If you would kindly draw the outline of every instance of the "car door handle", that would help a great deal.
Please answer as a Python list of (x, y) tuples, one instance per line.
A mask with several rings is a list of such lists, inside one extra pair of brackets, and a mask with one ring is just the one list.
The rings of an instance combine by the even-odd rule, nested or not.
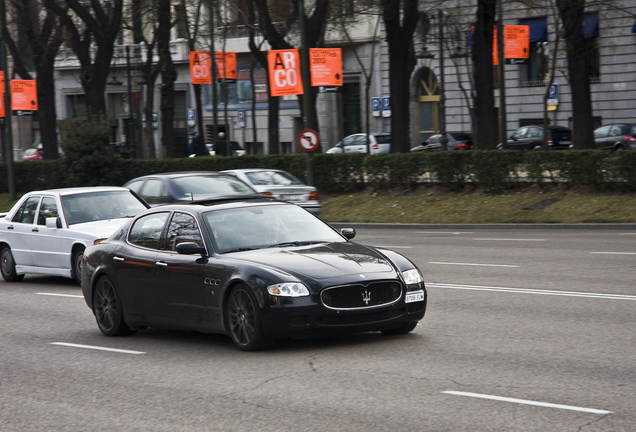
[(168, 265), (167, 263), (163, 262), (157, 262), (154, 264), (158, 267), (162, 268), (166, 268)]
[(8, 226), (7, 229), (9, 230), (13, 230), (14, 228), (14, 226)]
[(113, 261), (122, 262), (124, 261), (124, 258), (116, 256), (114, 256), (113, 259)]
[(36, 227), (32, 229), (32, 232), (39, 232), (39, 229)]

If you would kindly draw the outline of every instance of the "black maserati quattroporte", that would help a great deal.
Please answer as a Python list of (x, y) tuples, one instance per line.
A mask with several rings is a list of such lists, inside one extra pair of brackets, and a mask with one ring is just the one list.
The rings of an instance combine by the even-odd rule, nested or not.
[(356, 234), (350, 227), (339, 232), (299, 206), (265, 197), (251, 196), (235, 196), (183, 204), (155, 207), (139, 214), (109, 238), (85, 250), (82, 275), (82, 289), (87, 304), (93, 311), (99, 328), (107, 336), (128, 334), (147, 327), (189, 330), (229, 335), (238, 348), (245, 350), (262, 349), (275, 339), (318, 333), (380, 331), (388, 335), (411, 332), (425, 315), (427, 296), (422, 274), (410, 260), (393, 251), (360, 245), (350, 241)]

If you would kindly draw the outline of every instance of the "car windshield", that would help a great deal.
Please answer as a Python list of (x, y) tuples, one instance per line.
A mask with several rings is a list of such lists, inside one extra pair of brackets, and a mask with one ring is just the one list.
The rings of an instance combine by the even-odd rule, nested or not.
[(244, 208), (226, 209), (209, 211), (204, 214), (204, 219), (213, 235), (218, 252), (225, 253), (271, 247), (303, 245), (318, 243), (346, 242), (346, 240), (326, 224), (305, 210), (294, 205), (265, 205)]
[(282, 186), (299, 185), (303, 185), (303, 183), (295, 177), (287, 172), (271, 171), (256, 171), (254, 172), (250, 172), (246, 174), (252, 184), (257, 185), (278, 185)]
[(243, 195), (254, 194), (258, 193), (245, 183), (230, 175), (224, 175), (212, 176), (200, 175), (198, 176), (191, 176), (177, 177), (173, 179), (175, 184), (178, 188), (183, 196), (193, 200), (215, 196), (234, 195)]
[(69, 225), (93, 221), (132, 217), (146, 209), (146, 206), (129, 191), (102, 191), (61, 196), (62, 206), (67, 222)]

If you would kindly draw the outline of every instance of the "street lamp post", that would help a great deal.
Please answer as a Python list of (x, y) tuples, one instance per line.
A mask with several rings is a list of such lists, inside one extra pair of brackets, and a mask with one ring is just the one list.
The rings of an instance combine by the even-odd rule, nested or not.
[(129, 120), (128, 124), (129, 140), (129, 153), (131, 158), (135, 159), (136, 150), (135, 127), (134, 123), (133, 104), (132, 94), (131, 73), (130, 46), (126, 44), (126, 54), (127, 76), (127, 87), (129, 110), (128, 109)]

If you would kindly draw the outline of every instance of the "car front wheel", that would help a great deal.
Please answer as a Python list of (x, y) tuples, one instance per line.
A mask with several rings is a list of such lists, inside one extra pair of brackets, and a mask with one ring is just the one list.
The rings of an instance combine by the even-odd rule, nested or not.
[(107, 336), (119, 336), (134, 333), (126, 323), (123, 316), (123, 310), (121, 300), (118, 296), (112, 282), (108, 276), (102, 276), (97, 283), (93, 297), (93, 308), (98, 326), (101, 332)]
[(0, 252), (0, 268), (3, 279), (8, 282), (17, 282), (21, 281), (24, 277), (24, 275), (18, 275), (15, 266), (15, 262), (11, 250), (9, 246), (4, 246)]
[(236, 346), (240, 349), (246, 351), (252, 351), (262, 349), (268, 346), (270, 342), (264, 335), (261, 320), (260, 311), (256, 302), (248, 287), (242, 285), (237, 287), (231, 292), (227, 305), (227, 321), (229, 334)]
[(72, 265), (73, 277), (75, 281), (79, 284), (81, 284), (81, 274), (83, 262), (83, 256), (84, 250), (82, 247), (81, 249), (77, 249), (73, 251), (72, 258)]

